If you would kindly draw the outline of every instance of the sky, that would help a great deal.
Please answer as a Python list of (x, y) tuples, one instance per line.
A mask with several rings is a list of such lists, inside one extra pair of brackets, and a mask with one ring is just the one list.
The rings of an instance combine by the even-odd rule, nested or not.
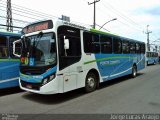
[[(96, 3), (96, 24), (97, 24), (101, 26), (108, 21), (114, 18), (117, 18), (117, 20), (108, 23), (103, 27), (106, 29), (115, 34), (126, 37), (142, 41), (147, 42), (147, 38), (146, 31), (147, 27), (145, 26), (149, 25), (148, 29), (153, 32), (150, 35), (150, 43), (155, 44), (160, 44), (158, 40), (160, 37), (160, 0), (100, 0), (100, 1)], [(91, 25), (93, 25), (93, 4), (88, 6), (88, 2), (92, 2), (95, 0), (47, 0), (43, 1), (37, 0), (12, 0), (12, 4), (13, 4), (27, 8), (45, 13), (54, 16), (61, 17), (61, 15), (65, 15), (70, 17), (71, 21), (75, 21), (86, 24)], [(30, 21), (26, 18), (21, 18), (19, 19), (23, 19), (26, 21)], [(99, 29), (98, 25), (96, 28)]]

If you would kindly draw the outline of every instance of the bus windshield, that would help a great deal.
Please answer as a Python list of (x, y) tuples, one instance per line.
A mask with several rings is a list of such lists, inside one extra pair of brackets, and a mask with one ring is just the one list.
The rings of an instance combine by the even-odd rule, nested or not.
[[(40, 33), (40, 34), (27, 37), (23, 38), (22, 43), (23, 41), (23, 48), (21, 58), (22, 60), (22, 56), (23, 57), (27, 58), (26, 62), (24, 62), (25, 65), (36, 66), (38, 66), (51, 65), (56, 63), (56, 52), (55, 35), (52, 33)], [(32, 60), (32, 64), (30, 64), (31, 62), (31, 58)]]

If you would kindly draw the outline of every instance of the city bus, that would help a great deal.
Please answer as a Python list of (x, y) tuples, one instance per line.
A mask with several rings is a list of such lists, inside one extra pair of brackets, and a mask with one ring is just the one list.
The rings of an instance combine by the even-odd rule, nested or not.
[(154, 65), (158, 63), (159, 61), (159, 56), (157, 52), (155, 52), (147, 51), (146, 54), (146, 64), (149, 65), (154, 64)]
[[(19, 58), (15, 57), (13, 54), (13, 42), (17, 40), (18, 39), (20, 39), (21, 34), (17, 33), (5, 32), (0, 32), (0, 89), (8, 88), (13, 87), (19, 86), (18, 77), (19, 79), (19, 66), (20, 62)], [(16, 51), (20, 50), (20, 46), (19, 44), (19, 48), (17, 44)]]
[(117, 78), (122, 76), (129, 75), (136, 77), (138, 71), (145, 68), (145, 44), (146, 43), (105, 32), (104, 32), (77, 24), (72, 22), (60, 19), (58, 20), (48, 20), (34, 23), (27, 26), (22, 30), (23, 34), (20, 40), (16, 41), (14, 44), (19, 41), (22, 45), (22, 53), (20, 56), (21, 61), (20, 66), (20, 78), (19, 80), (20, 88), (24, 90), (39, 94), (50, 94), (63, 93), (80, 88), (84, 88), (85, 92), (91, 92), (97, 89), (100, 83)]

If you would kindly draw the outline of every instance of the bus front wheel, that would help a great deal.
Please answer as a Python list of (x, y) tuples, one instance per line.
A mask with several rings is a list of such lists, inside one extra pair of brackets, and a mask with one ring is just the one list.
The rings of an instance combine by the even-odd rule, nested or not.
[(97, 79), (95, 74), (91, 72), (89, 72), (86, 77), (85, 84), (85, 90), (87, 93), (91, 92), (95, 90), (97, 85)]

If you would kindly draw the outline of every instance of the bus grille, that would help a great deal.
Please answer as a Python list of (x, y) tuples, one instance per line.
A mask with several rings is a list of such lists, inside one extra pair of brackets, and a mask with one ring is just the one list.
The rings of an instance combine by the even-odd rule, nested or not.
[(21, 80), (20, 82), (21, 82), (22, 87), (29, 89), (38, 90), (40, 90), (40, 87), (43, 85), (40, 83), (32, 83), (26, 82)]
[(31, 75), (39, 75), (44, 73), (45, 71), (45, 69), (43, 68), (38, 68), (24, 67), (20, 67), (20, 71), (22, 74)]

